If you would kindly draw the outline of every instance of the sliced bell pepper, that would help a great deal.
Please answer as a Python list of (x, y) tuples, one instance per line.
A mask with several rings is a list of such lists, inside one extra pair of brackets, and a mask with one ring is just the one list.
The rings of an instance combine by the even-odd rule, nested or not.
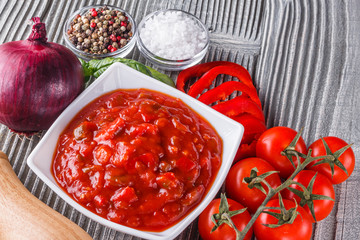
[(250, 157), (255, 157), (256, 155), (256, 143), (261, 134), (266, 130), (266, 127), (264, 123), (253, 116), (249, 114), (242, 114), (243, 115), (236, 116), (231, 118), (240, 123), (244, 126), (244, 134), (240, 145), (236, 155), (234, 159), (234, 163), (242, 159)]
[(256, 90), (252, 82), (251, 76), (250, 76), (248, 72), (245, 68), (241, 66), (236, 64), (236, 66), (218, 66), (211, 69), (207, 72), (201, 76), (201, 78), (194, 83), (190, 88), (187, 94), (195, 98), (211, 85), (214, 80), (217, 76), (221, 74), (225, 74), (236, 77), (243, 83), (250, 88), (252, 88)]
[(254, 139), (258, 139), (263, 132), (267, 129), (264, 123), (250, 114), (243, 114), (238, 116), (232, 117), (232, 119), (240, 123), (244, 126), (244, 132), (243, 137), (241, 141), (241, 144), (250, 144)]
[(233, 164), (239, 161), (239, 160), (251, 157), (255, 157), (256, 155), (256, 146), (257, 140), (253, 140), (250, 144), (240, 144), (240, 145), (236, 154), (233, 161)]
[(265, 122), (265, 118), (263, 113), (260, 107), (254, 102), (248, 98), (244, 96), (238, 96), (230, 100), (216, 104), (216, 105), (212, 106), (212, 108), (229, 117), (233, 117), (243, 113), (248, 113), (252, 115), (256, 118), (263, 122)]
[[(195, 77), (199, 77), (210, 70), (211, 69), (218, 66), (226, 66), (236, 68), (243, 68), (243, 67), (235, 63), (226, 61), (213, 61), (215, 62), (210, 62), (196, 65), (192, 67), (186, 69), (180, 72), (177, 78), (176, 85), (177, 89), (181, 90), (181, 91), (185, 92), (184, 88), (187, 81), (188, 82), (191, 78)], [(250, 75), (247, 71), (243, 74), (248, 76), (246, 77), (250, 79), (252, 79)]]
[[(261, 108), (261, 103), (255, 87), (252, 82), (251, 76), (245, 68), (235, 63), (223, 61), (216, 61), (197, 65), (181, 71), (177, 79), (176, 85), (177, 89), (185, 92), (185, 85), (192, 77), (200, 77), (195, 83), (191, 85), (187, 94), (193, 97), (208, 105), (217, 102), (212, 108), (244, 125), (245, 130), (242, 141), (235, 158), (234, 162), (247, 157), (254, 157), (256, 154), (256, 143), (258, 138), (266, 129), (265, 122), (265, 118)], [(218, 86), (203, 93), (205, 89), (209, 88), (219, 74), (225, 74), (233, 76), (239, 79), (239, 81), (228, 81), (223, 83)], [(240, 91), (241, 95), (227, 101), (223, 101), (235, 91)]]
[(261, 103), (256, 90), (255, 88), (250, 88), (243, 83), (242, 82), (232, 81), (227, 81), (214, 88), (209, 90), (201, 95), (198, 99), (200, 101), (204, 103), (205, 104), (209, 105), (219, 100), (224, 100), (235, 91), (240, 91), (242, 92), (241, 96), (247, 96), (253, 101), (261, 108)]

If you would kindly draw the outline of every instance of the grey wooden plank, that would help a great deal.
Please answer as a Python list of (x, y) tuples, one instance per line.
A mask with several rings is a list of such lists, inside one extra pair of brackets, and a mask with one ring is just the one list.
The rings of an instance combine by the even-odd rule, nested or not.
[[(266, 18), (266, 23), (256, 80), (259, 81), (260, 96), (264, 104), (264, 109), (268, 126), (284, 125), (298, 129), (304, 126), (304, 138), (308, 144), (322, 136), (334, 135), (344, 139), (350, 143), (358, 143), (353, 147), (357, 160), (359, 156), (359, 148), (358, 144), (360, 140), (359, 128), (360, 120), (358, 113), (360, 109), (360, 99), (357, 93), (360, 86), (357, 79), (358, 68), (354, 67), (359, 63), (359, 2), (353, 1), (271, 1), (268, 5), (269, 14)], [(314, 239), (359, 239), (359, 229), (355, 227), (359, 220), (359, 208), (356, 204), (359, 193), (358, 188), (354, 187), (359, 180), (359, 172), (356, 168), (353, 174), (348, 181), (336, 186), (336, 199), (334, 209), (329, 217), (315, 225)], [(359, 160), (355, 163), (359, 165)]]
[(353, 147), (357, 161), (356, 169), (348, 181), (340, 185), (339, 194), (339, 206), (336, 217), (336, 232), (335, 239), (360, 239), (360, 206), (359, 208), (360, 191), (358, 187), (360, 180), (360, 173), (358, 169), (360, 156), (360, 115), (358, 114), (360, 109), (360, 97), (358, 93), (360, 86), (359, 76), (360, 72), (359, 66), (360, 46), (359, 42), (360, 38), (360, 1), (352, 0), (345, 3), (347, 14), (347, 38), (344, 39), (346, 46), (346, 56), (345, 63), (342, 70), (342, 79), (340, 89), (340, 94), (337, 96), (334, 114), (335, 121), (332, 122), (330, 134), (349, 139), (349, 143), (355, 143)]

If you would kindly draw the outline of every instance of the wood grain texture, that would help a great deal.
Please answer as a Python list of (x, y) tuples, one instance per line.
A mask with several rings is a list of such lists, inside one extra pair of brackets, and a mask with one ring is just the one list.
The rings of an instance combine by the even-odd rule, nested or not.
[[(334, 135), (342, 138), (350, 143), (355, 143), (353, 147), (356, 158), (360, 159), (360, 94), (359, 68), (360, 60), (360, 2), (356, 0), (121, 0), (88, 0), (76, 1), (54, 0), (36, 0), (32, 1), (0, 0), (0, 21), (7, 24), (0, 24), (0, 43), (27, 38), (31, 28), (24, 23), (33, 16), (40, 16), (47, 24), (49, 40), (63, 44), (62, 27), (67, 17), (74, 11), (83, 6), (95, 4), (106, 4), (115, 5), (129, 11), (138, 23), (146, 14), (159, 9), (172, 8), (185, 10), (199, 17), (210, 30), (211, 45), (204, 61), (225, 60), (237, 62), (248, 69), (253, 78), (261, 99), (268, 127), (280, 125), (287, 126), (297, 129), (304, 127), (304, 139), (309, 144), (321, 136)], [(0, 125), (0, 149), (7, 153), (14, 171), (25, 186), (34, 195), (49, 206), (76, 223), (86, 231), (95, 239), (138, 239), (106, 228), (82, 215), (63, 201), (29, 170), (26, 164), (26, 159), (43, 135), (26, 138), (15, 136), (4, 126)], [(314, 226), (314, 240), (340, 239), (360, 239), (360, 209), (358, 202), (360, 191), (356, 184), (360, 183), (359, 160), (357, 160), (353, 175), (346, 182), (336, 186), (336, 204), (330, 216)], [(177, 239), (199, 239), (196, 220)], [(136, 49), (129, 58), (151, 65)], [(232, 78), (220, 76), (212, 87)], [(178, 73), (165, 71), (175, 80)]]
[(8, 161), (7, 156), (0, 150), (0, 225), (0, 239), (6, 240), (19, 239), (45, 239), (59, 239), (77, 240), (79, 239), (88, 240), (92, 239), (86, 232), (77, 225), (68, 219), (52, 209), (34, 196), (25, 188), (16, 175)]

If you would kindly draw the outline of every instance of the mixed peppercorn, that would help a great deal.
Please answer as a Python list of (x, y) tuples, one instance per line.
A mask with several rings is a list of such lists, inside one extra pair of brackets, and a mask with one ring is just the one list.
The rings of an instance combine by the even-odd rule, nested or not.
[(116, 9), (111, 10), (106, 6), (98, 9), (92, 8), (82, 16), (79, 14), (74, 18), (70, 25), (70, 28), (67, 32), (70, 42), (78, 49), (85, 52), (95, 54), (104, 54), (115, 51), (125, 46), (131, 39), (133, 35), (132, 29), (132, 25), (125, 13)]

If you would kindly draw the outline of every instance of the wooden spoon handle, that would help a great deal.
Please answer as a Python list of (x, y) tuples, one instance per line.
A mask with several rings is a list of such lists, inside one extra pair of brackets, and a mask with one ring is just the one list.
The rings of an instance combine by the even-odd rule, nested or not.
[(23, 185), (14, 172), (10, 164), (6, 155), (0, 150), (0, 239), (58, 239), (83, 240), (92, 239), (83, 229), (74, 223), (42, 202), (30, 193)]

